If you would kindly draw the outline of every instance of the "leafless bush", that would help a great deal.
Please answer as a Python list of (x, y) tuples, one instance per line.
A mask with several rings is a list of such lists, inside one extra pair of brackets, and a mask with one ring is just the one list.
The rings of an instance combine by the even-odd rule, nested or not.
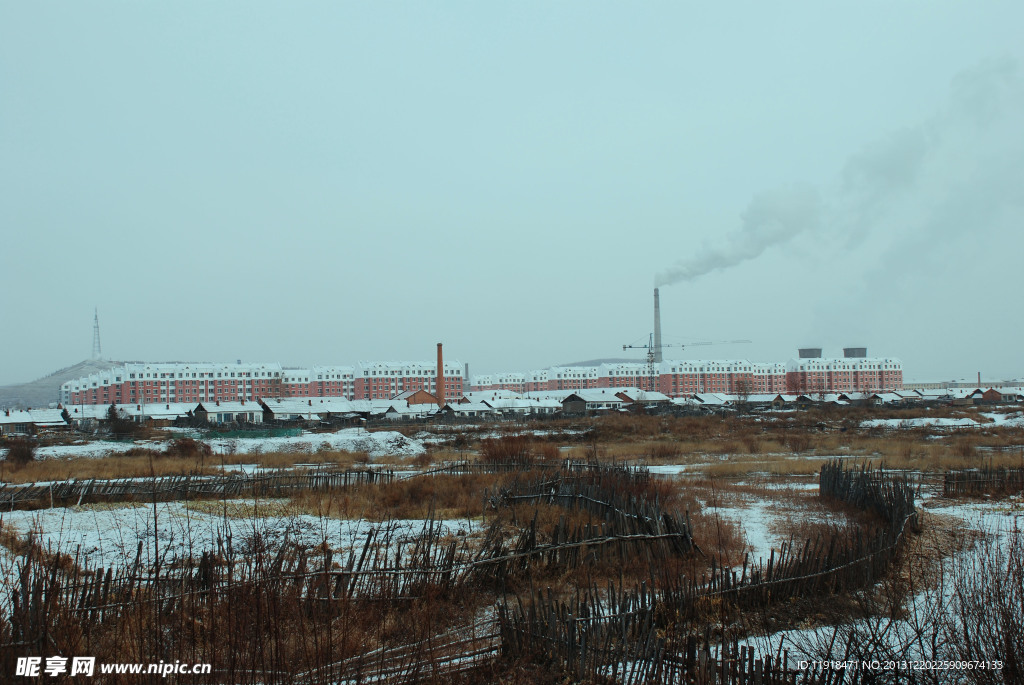
[(35, 460), (35, 452), (36, 446), (35, 442), (28, 438), (16, 438), (7, 441), (7, 453), (5, 458), (8, 463), (16, 467), (21, 467)]
[(972, 683), (1011, 683), (1024, 681), (1024, 532), (1016, 523), (1011, 530), (987, 534), (972, 551), (954, 558), (951, 573), (952, 595), (947, 619), (942, 622), (942, 633), (951, 648), (951, 659), (972, 661), (995, 660), (1003, 662), (1003, 671), (971, 671)]
[(494, 463), (532, 463), (533, 457), (531, 440), (528, 436), (520, 434), (515, 434), (494, 438), (488, 438), (481, 441), (480, 446), (480, 454), (483, 461)]
[(679, 444), (673, 440), (668, 442), (658, 442), (651, 444), (646, 455), (653, 461), (660, 461), (676, 459), (681, 455), (681, 450)]
[(534, 444), (534, 448), (535, 456), (541, 461), (552, 462), (558, 461), (562, 455), (557, 445), (547, 443), (542, 444)]
[(962, 436), (953, 440), (952, 445), (952, 450), (954, 455), (961, 458), (968, 458), (973, 457), (976, 453), (975, 439), (967, 436)]
[[(853, 615), (833, 626), (795, 633), (788, 641), (808, 659), (859, 662), (941, 661), (989, 664), (986, 668), (922, 671), (904, 669), (878, 670), (859, 674), (871, 678), (854, 682), (893, 683), (974, 683), (987, 685), (1021, 683), (1024, 672), (1024, 531), (1015, 526), (1011, 531), (988, 531), (975, 545), (946, 560), (934, 560), (931, 570), (909, 562), (902, 573), (891, 573), (877, 586), (854, 595)], [(777, 645), (763, 645), (769, 650)]]
[(802, 433), (792, 433), (787, 435), (784, 442), (787, 448), (793, 452), (802, 452), (808, 450), (810, 447), (811, 442), (810, 437)]
[(207, 444), (188, 437), (182, 437), (172, 441), (168, 446), (166, 453), (169, 456), (176, 456), (190, 458), (209, 457), (212, 453), (212, 448)]

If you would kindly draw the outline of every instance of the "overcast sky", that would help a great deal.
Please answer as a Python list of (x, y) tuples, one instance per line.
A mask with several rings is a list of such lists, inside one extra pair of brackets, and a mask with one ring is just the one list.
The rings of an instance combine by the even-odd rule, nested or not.
[(858, 346), (903, 360), (907, 380), (1023, 376), (1020, 288), (1024, 242), (1024, 2), (770, 2), (725, 3), (481, 2), (59, 2), (0, 0), (0, 286), (3, 292), (0, 384), (30, 380), (91, 355), (93, 307), (99, 307), (104, 358), (121, 360), (276, 361), (288, 366), (384, 359), (433, 359), (436, 342), (475, 373), (540, 368), (563, 362), (621, 355), (623, 343), (644, 342), (652, 327), (652, 287), (660, 282), (665, 342), (750, 338), (753, 344), (666, 350), (666, 356), (785, 361), (800, 346)]

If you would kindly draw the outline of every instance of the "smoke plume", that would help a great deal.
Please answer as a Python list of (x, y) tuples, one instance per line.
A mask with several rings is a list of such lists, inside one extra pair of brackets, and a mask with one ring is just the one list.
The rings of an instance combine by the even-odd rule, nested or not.
[(818, 193), (812, 188), (805, 186), (798, 186), (760, 194), (754, 197), (742, 215), (742, 225), (740, 229), (728, 235), (725, 242), (718, 246), (704, 248), (690, 259), (682, 261), (658, 274), (655, 283), (657, 287), (690, 280), (714, 271), (727, 268), (758, 257), (769, 247), (786, 242), (801, 233), (815, 229), (819, 223), (820, 201)]
[(935, 250), (962, 236), (967, 228), (976, 238), (994, 231), (996, 215), (1024, 203), (1024, 125), (1024, 88), (1014, 59), (994, 59), (964, 71), (952, 80), (948, 103), (919, 124), (892, 132), (849, 156), (825, 200), (813, 188), (799, 187), (757, 195), (742, 215), (741, 227), (716, 247), (708, 247), (656, 275), (656, 286), (682, 282), (756, 258), (769, 247), (785, 243), (801, 233), (815, 232), (819, 249), (844, 252), (857, 248), (871, 235), (889, 248), (877, 244), (870, 259), (887, 273), (906, 272)]

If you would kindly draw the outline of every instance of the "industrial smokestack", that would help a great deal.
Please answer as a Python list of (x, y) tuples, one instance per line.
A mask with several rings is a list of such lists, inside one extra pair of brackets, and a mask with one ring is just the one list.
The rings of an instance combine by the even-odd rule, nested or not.
[(662, 342), (661, 325), (659, 289), (655, 287), (654, 292), (654, 362), (660, 362), (663, 360), (662, 355)]
[(436, 395), (439, 408), (443, 408), (445, 403), (445, 392), (444, 377), (443, 360), (442, 343), (437, 343), (437, 366), (436, 389)]

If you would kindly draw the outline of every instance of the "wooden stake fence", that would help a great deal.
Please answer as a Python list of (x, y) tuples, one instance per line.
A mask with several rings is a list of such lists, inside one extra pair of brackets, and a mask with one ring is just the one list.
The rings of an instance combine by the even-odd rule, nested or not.
[(945, 497), (965, 497), (989, 495), (1006, 495), (1024, 492), (1024, 468), (995, 468), (990, 464), (980, 468), (949, 471), (944, 474), (943, 493)]
[(123, 501), (164, 501), (226, 498), (244, 496), (279, 496), (305, 490), (341, 490), (362, 485), (390, 483), (396, 478), (393, 470), (364, 469), (332, 472), (316, 471), (304, 473), (238, 474), (218, 476), (192, 475), (146, 478), (72, 480), (46, 485), (12, 485), (0, 483), (0, 507), (8, 509), (35, 508), (42, 506), (63, 506), (94, 502)]

